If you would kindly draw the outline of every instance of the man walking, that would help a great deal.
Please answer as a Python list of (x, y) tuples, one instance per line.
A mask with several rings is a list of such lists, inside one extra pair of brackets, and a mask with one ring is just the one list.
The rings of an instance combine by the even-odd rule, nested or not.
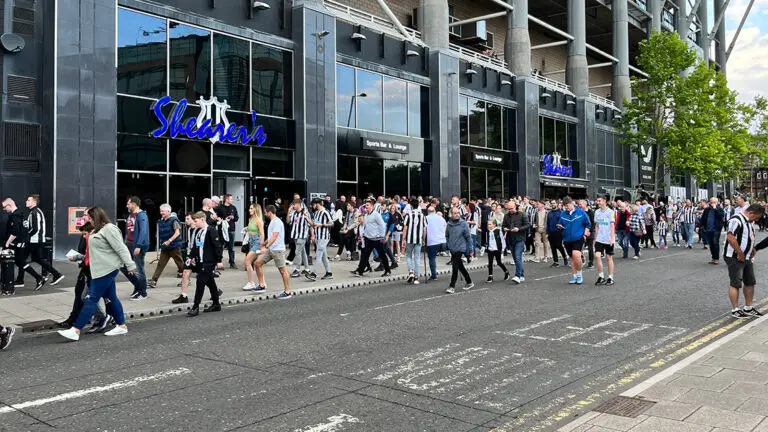
[(630, 227), (630, 220), (631, 214), (627, 208), (627, 203), (621, 200), (617, 200), (616, 219), (615, 230), (617, 242), (622, 249), (622, 258), (627, 260), (629, 251)]
[(380, 214), (374, 210), (375, 201), (370, 199), (365, 203), (364, 228), (364, 247), (357, 270), (350, 271), (353, 275), (363, 276), (372, 251), (376, 250), (384, 270), (382, 277), (391, 275), (389, 261), (384, 248), (384, 244), (386, 231), (386, 226)]
[(525, 281), (523, 265), (523, 252), (525, 248), (526, 237), (531, 226), (527, 213), (519, 211), (514, 201), (509, 201), (506, 206), (508, 212), (504, 217), (502, 225), (503, 230), (507, 238), (507, 247), (512, 249), (515, 266), (515, 276), (511, 279), (515, 284), (519, 284)]
[(428, 207), (428, 215), (425, 219), (427, 252), (430, 270), (430, 280), (434, 281), (438, 279), (436, 267), (436, 258), (442, 247), (447, 242), (445, 237), (447, 225), (445, 220), (441, 216), (437, 214), (434, 206)]
[[(594, 220), (594, 212), (588, 205), (586, 200), (579, 200), (578, 203), (580, 209), (584, 211), (587, 215), (591, 226), (592, 227), (590, 233), (585, 240), (587, 248), (589, 261), (588, 260), (587, 268), (592, 269), (594, 266), (594, 262), (595, 254), (594, 247), (595, 235), (594, 231), (595, 227)], [(649, 206), (649, 211), (652, 210)]]
[(725, 216), (724, 210), (718, 206), (718, 199), (712, 196), (702, 214), (700, 229), (704, 231), (705, 238), (705, 242), (709, 247), (712, 260), (708, 263), (715, 265), (719, 264), (720, 238), (721, 232), (723, 228), (723, 223)]
[(557, 226), (559, 224), (560, 214), (562, 210), (557, 202), (552, 201), (547, 216), (547, 221), (546, 225), (547, 237), (552, 252), (553, 262), (550, 267), (559, 267), (560, 265), (558, 261), (558, 251), (563, 258), (563, 265), (568, 266), (569, 264), (568, 257), (563, 246), (562, 239), (562, 234), (560, 230)]
[(452, 206), (450, 219), (447, 223), (446, 237), (448, 248), (451, 253), (452, 274), (449, 287), (445, 292), (451, 294), (455, 293), (455, 287), (459, 272), (465, 280), (465, 284), (463, 288), (466, 291), (474, 287), (471, 278), (464, 265), (462, 257), (466, 252), (467, 248), (471, 241), (471, 238), (467, 221), (460, 218), (460, 212), (458, 208)]
[(547, 212), (543, 202), (540, 200), (537, 204), (537, 208), (531, 221), (533, 232), (534, 230), (534, 249), (536, 253), (536, 257), (534, 262), (547, 262), (548, 248), (549, 250), (547, 231)]
[(419, 284), (421, 248), (426, 239), (425, 218), (419, 207), (419, 203), (417, 199), (412, 199), (410, 203), (410, 211), (405, 215), (403, 227), (403, 238), (405, 241), (405, 252), (408, 271), (407, 284)]
[(330, 240), (330, 231), (333, 226), (333, 222), (329, 213), (325, 208), (323, 200), (317, 198), (311, 201), (313, 212), (313, 219), (311, 222), (311, 240), (316, 244), (316, 253), (313, 271), (306, 276), (308, 280), (314, 282), (317, 278), (317, 269), (318, 263), (322, 262), (326, 273), (320, 278), (323, 280), (328, 280), (333, 278), (327, 251), (328, 244)]
[(131, 196), (128, 200), (126, 206), (129, 212), (129, 216), (126, 220), (126, 236), (125, 241), (136, 265), (135, 275), (130, 274), (124, 267), (122, 270), (123, 274), (131, 281), (134, 286), (134, 291), (130, 296), (132, 300), (143, 300), (147, 298), (147, 283), (144, 268), (146, 251), (150, 247), (148, 218), (146, 214), (140, 207), (140, 199), (135, 196)]
[(220, 205), (216, 208), (217, 214), (224, 222), (224, 226), (222, 228), (227, 230), (228, 238), (226, 245), (228, 253), (229, 265), (231, 269), (237, 269), (235, 262), (235, 256), (234, 243), (235, 239), (236, 223), (239, 219), (237, 208), (232, 204), (233, 199), (231, 194), (225, 194), (223, 197), (223, 205)]
[(169, 260), (173, 260), (177, 268), (177, 275), (182, 275), (184, 268), (181, 251), (182, 245), (181, 231), (182, 227), (176, 215), (172, 214), (172, 210), (169, 204), (165, 203), (160, 206), (161, 219), (158, 224), (158, 233), (160, 254), (158, 264), (152, 277), (148, 282), (148, 288), (156, 288), (157, 283)]
[(564, 209), (561, 213), (558, 228), (560, 228), (563, 234), (563, 243), (566, 251), (571, 257), (572, 278), (570, 279), (569, 284), (583, 284), (582, 269), (583, 263), (582, 252), (584, 245), (585, 238), (589, 237), (591, 226), (587, 214), (580, 208), (576, 207), (574, 202), (570, 197), (566, 196), (563, 200)]
[(680, 220), (684, 240), (687, 244), (687, 248), (691, 249), (694, 242), (694, 233), (696, 221), (696, 213), (691, 200), (686, 200), (684, 206), (681, 211)]
[(8, 198), (2, 202), (4, 211), (8, 213), (7, 232), (7, 238), (4, 245), (5, 249), (12, 249), (14, 252), (14, 257), (15, 263), (18, 268), (19, 274), (15, 282), (12, 290), (7, 290), (2, 294), (9, 295), (14, 295), (16, 288), (23, 288), (23, 273), (27, 272), (36, 279), (35, 291), (41, 289), (45, 283), (45, 279), (32, 268), (26, 261), (27, 259), (26, 246), (28, 239), (28, 232), (24, 225), (24, 219), (22, 214), (12, 199)]
[(206, 215), (202, 212), (197, 212), (192, 217), (198, 230), (197, 236), (194, 240), (196, 249), (194, 258), (196, 262), (195, 268), (197, 273), (196, 288), (193, 306), (186, 314), (190, 317), (196, 317), (199, 313), (199, 309), (206, 286), (208, 287), (211, 295), (212, 304), (204, 309), (203, 312), (214, 312), (221, 311), (221, 306), (219, 302), (219, 292), (214, 275), (217, 265), (223, 258), (222, 243), (217, 229), (208, 225), (206, 219)]
[(289, 221), (291, 228), (291, 238), (295, 246), (295, 250), (296, 256), (294, 260), (294, 270), (291, 276), (295, 278), (304, 274), (305, 276), (309, 274), (309, 263), (306, 245), (308, 241), (310, 233), (310, 218), (308, 213), (300, 199), (294, 199), (289, 217)]
[[(26, 202), (26, 206), (29, 210), (29, 214), (26, 223), (28, 231), (27, 256), (31, 257), (31, 261), (40, 265), (42, 274), (44, 275), (49, 274), (53, 276), (53, 280), (50, 285), (56, 285), (64, 279), (64, 275), (57, 271), (52, 265), (44, 256), (44, 246), (46, 239), (47, 229), (45, 217), (39, 206), (40, 197), (36, 193), (28, 196)], [(18, 280), (23, 286), (23, 272), (20, 272)]]
[(290, 277), (287, 270), (285, 257), (286, 249), (284, 241), (284, 224), (277, 216), (277, 211), (274, 205), (268, 205), (265, 209), (265, 214), (270, 221), (265, 244), (261, 246), (259, 258), (254, 263), (255, 268), (259, 282), (256, 292), (264, 292), (266, 289), (263, 266), (267, 263), (273, 260), (281, 275), (284, 286), (284, 290), (277, 298), (282, 300), (289, 299), (293, 296), (290, 285)]
[[(614, 285), (614, 263), (613, 259), (616, 236), (616, 232), (615, 228), (616, 218), (614, 211), (607, 206), (606, 198), (602, 196), (598, 196), (596, 200), (598, 207), (594, 214), (595, 230), (595, 245), (594, 245), (598, 276), (595, 285)], [(607, 279), (604, 274), (602, 259), (603, 254), (606, 258), (608, 273)]]
[[(735, 215), (729, 220), (727, 232), (727, 243), (724, 254), (724, 259), (728, 269), (729, 280), (729, 296), (732, 306), (731, 316), (739, 319), (751, 316), (762, 316), (763, 314), (752, 306), (756, 281), (753, 265), (753, 261), (757, 250), (768, 246), (768, 241), (764, 240), (756, 247), (755, 242), (755, 235), (753, 223), (761, 218), (765, 211), (761, 205), (753, 204)], [(745, 303), (743, 310), (739, 308), (739, 291), (742, 287)]]

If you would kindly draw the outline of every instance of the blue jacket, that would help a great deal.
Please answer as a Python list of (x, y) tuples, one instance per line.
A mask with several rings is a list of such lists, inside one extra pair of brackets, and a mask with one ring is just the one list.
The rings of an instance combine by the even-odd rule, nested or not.
[(549, 211), (547, 215), (546, 228), (547, 233), (558, 232), (557, 224), (559, 223), (561, 210), (557, 209), (552, 209), (554, 210)]
[(574, 242), (582, 239), (586, 229), (592, 227), (587, 213), (579, 208), (575, 208), (574, 212), (570, 214), (565, 210), (561, 211), (559, 222), (564, 228), (562, 232), (564, 242)]
[(128, 245), (132, 248), (140, 248), (146, 250), (150, 248), (150, 238), (148, 217), (145, 211), (141, 210), (136, 214), (135, 221), (134, 230), (133, 245)]
[(470, 244), (471, 240), (468, 223), (462, 219), (455, 221), (449, 219), (447, 223), (446, 234), (448, 249), (452, 252), (466, 252)]

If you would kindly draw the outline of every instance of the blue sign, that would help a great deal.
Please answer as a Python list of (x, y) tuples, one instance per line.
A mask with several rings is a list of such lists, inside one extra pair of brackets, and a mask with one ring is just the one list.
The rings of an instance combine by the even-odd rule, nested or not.
[(161, 125), (158, 129), (152, 132), (152, 137), (159, 138), (167, 133), (170, 138), (184, 137), (197, 140), (207, 139), (214, 143), (218, 142), (248, 144), (254, 142), (259, 146), (264, 144), (267, 137), (263, 130), (263, 126), (256, 124), (257, 113), (253, 110), (251, 114), (253, 132), (249, 133), (246, 127), (230, 123), (226, 116), (226, 110), (231, 107), (225, 101), (221, 102), (215, 96), (206, 101), (201, 97), (197, 102), (201, 108), (200, 114), (195, 118), (184, 119), (184, 113), (188, 105), (187, 99), (181, 99), (166, 119), (162, 112), (162, 108), (171, 103), (171, 96), (166, 96), (156, 101), (152, 108), (154, 113)]
[(542, 175), (547, 175), (567, 177), (573, 177), (573, 170), (571, 160), (566, 158), (565, 161), (566, 165), (563, 165), (561, 156), (557, 153), (549, 155), (543, 155), (541, 159), (542, 165)]

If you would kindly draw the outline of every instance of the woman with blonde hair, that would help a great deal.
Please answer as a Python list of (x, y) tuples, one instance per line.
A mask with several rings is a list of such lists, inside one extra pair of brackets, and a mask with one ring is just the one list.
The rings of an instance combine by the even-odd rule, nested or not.
[(257, 203), (252, 203), (249, 208), (249, 214), (250, 216), (247, 227), (243, 229), (246, 232), (248, 244), (248, 251), (244, 260), (244, 264), (246, 268), (248, 280), (242, 290), (253, 291), (257, 290), (258, 285), (255, 281), (254, 263), (258, 257), (258, 255), (261, 245), (264, 244), (264, 227), (263, 216), (261, 206)]

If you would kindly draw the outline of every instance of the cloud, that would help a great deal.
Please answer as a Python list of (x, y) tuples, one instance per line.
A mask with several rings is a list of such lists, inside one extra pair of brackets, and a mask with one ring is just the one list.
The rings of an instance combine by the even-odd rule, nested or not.
[[(739, 100), (744, 102), (751, 101), (756, 94), (765, 93), (765, 83), (768, 79), (768, 32), (756, 26), (745, 26), (729, 59), (727, 66), (727, 74), (730, 87), (739, 93)], [(731, 40), (735, 33), (735, 29), (727, 32), (727, 40)]]

